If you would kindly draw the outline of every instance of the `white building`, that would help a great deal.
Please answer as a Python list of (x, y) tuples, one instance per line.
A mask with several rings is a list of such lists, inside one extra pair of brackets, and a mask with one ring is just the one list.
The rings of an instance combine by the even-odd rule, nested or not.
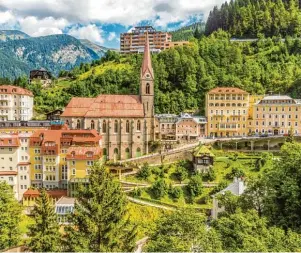
[(58, 219), (58, 222), (61, 224), (68, 224), (67, 216), (74, 211), (75, 199), (76, 198), (72, 198), (63, 196), (56, 202), (55, 207), (55, 211), (57, 215)]
[(234, 178), (234, 182), (227, 187), (221, 191), (213, 195), (213, 207), (211, 213), (213, 219), (217, 219), (218, 217), (218, 213), (222, 212), (225, 210), (223, 206), (219, 206), (218, 200), (216, 197), (221, 194), (225, 194), (227, 191), (232, 193), (233, 195), (238, 196), (242, 195), (244, 192), (246, 187), (244, 181), (241, 179)]
[(32, 119), (33, 115), (33, 95), (31, 91), (16, 86), (6, 85), (2, 85), (0, 88), (0, 121), (17, 120), (27, 121)]
[(1, 134), (0, 137), (0, 181), (6, 181), (12, 188), (16, 199), (21, 200), (24, 192), (28, 189), (30, 185), (29, 157), (29, 153), (28, 147), (30, 134)]

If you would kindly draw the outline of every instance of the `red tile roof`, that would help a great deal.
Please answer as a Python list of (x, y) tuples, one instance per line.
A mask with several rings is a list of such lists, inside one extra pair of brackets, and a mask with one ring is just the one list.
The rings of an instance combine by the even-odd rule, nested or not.
[(15, 171), (0, 171), (0, 175), (2, 176), (13, 175), (17, 175), (17, 172)]
[(20, 141), (18, 136), (16, 135), (0, 135), (0, 147), (19, 147), (20, 145)]
[(249, 94), (249, 93), (241, 89), (232, 87), (219, 87), (215, 88), (209, 91), (208, 94)]
[(40, 193), (37, 189), (29, 189), (23, 193), (23, 197), (39, 197)]
[(22, 87), (7, 85), (0, 85), (0, 94), (13, 94), (22, 95), (33, 96), (33, 93), (30, 91), (26, 89), (20, 88)]
[[(67, 190), (48, 190), (47, 193), (50, 197), (58, 199), (62, 197), (63, 196), (67, 196)], [(40, 191), (37, 189), (28, 189), (28, 190), (24, 192), (23, 196), (26, 197), (39, 197), (40, 195)]]
[(132, 95), (99, 95), (98, 97), (93, 99), (91, 98), (86, 99), (80, 98), (73, 98), (67, 106), (64, 112), (61, 116), (64, 117), (88, 117), (92, 118), (105, 117), (144, 117), (143, 105), (140, 100), (140, 96)]
[[(102, 152), (101, 148), (99, 147), (70, 147), (67, 152), (66, 159), (68, 160), (72, 159), (77, 160), (95, 160), (100, 159)], [(87, 154), (87, 153), (92, 152), (92, 157), (88, 157)]]
[(19, 165), (18, 166), (26, 165), (30, 165), (32, 163), (28, 162), (21, 162), (17, 164)]
[[(61, 146), (61, 142), (70, 142), (69, 146), (74, 145), (81, 143), (89, 143), (95, 145), (99, 145), (99, 141), (101, 140), (101, 136), (99, 136), (96, 130), (69, 130), (71, 129), (65, 130), (60, 130), (42, 129), (44, 130), (39, 130), (34, 133), (30, 138), (30, 147), (35, 146), (42, 147), (42, 152), (47, 152), (48, 150), (53, 151), (56, 155), (60, 150)], [(53, 146), (47, 146), (47, 142), (55, 143)]]

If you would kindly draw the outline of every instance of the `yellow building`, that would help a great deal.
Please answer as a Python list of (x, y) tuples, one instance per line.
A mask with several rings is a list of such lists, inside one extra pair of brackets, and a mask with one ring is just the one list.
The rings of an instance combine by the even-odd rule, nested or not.
[[(44, 187), (47, 189), (53, 189), (58, 188), (67, 190), (68, 182), (72, 177), (83, 178), (89, 175), (89, 169), (95, 160), (101, 158), (101, 139), (96, 130), (71, 130), (64, 126), (52, 126), (51, 129), (47, 129), (36, 131), (31, 137), (29, 147), (31, 167), (31, 184), (35, 187)], [(69, 159), (75, 162), (68, 162)], [(73, 154), (75, 159), (71, 159)], [(83, 150), (87, 151), (83, 154)]]
[(301, 108), (301, 101), (284, 95), (270, 95), (266, 96), (254, 104), (251, 131), (256, 134), (281, 135), (288, 134), (292, 130), (294, 134), (301, 134), (301, 118), (300, 114)]
[(216, 88), (208, 92), (206, 96), (206, 115), (208, 123), (207, 126), (207, 132), (208, 136), (213, 137), (225, 137), (246, 136), (248, 132), (247, 123), (249, 116), (250, 98), (249, 93), (240, 89), (236, 88), (228, 87), (219, 87), (221, 88)]

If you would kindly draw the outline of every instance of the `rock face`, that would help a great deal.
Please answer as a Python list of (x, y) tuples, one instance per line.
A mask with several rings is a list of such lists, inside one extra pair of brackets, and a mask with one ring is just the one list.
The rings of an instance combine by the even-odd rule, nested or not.
[(25, 33), (22, 32), (17, 30), (0, 30), (0, 41), (5, 41), (16, 40), (30, 38), (30, 36)]
[(58, 75), (60, 70), (69, 70), (83, 63), (90, 62), (100, 58), (101, 56), (90, 48), (84, 45), (78, 40), (71, 36), (67, 35), (51, 35), (42, 37), (17, 39), (8, 39), (0, 41), (0, 77), (5, 77), (13, 79), (22, 75), (28, 75), (30, 70), (33, 69), (45, 68), (54, 75)]

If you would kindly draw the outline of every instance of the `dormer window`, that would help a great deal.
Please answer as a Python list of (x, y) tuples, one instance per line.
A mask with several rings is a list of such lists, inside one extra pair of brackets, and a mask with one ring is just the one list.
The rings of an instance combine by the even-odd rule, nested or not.
[(94, 153), (93, 152), (88, 152), (87, 151), (86, 156), (91, 158), (91, 156), (92, 158)]

